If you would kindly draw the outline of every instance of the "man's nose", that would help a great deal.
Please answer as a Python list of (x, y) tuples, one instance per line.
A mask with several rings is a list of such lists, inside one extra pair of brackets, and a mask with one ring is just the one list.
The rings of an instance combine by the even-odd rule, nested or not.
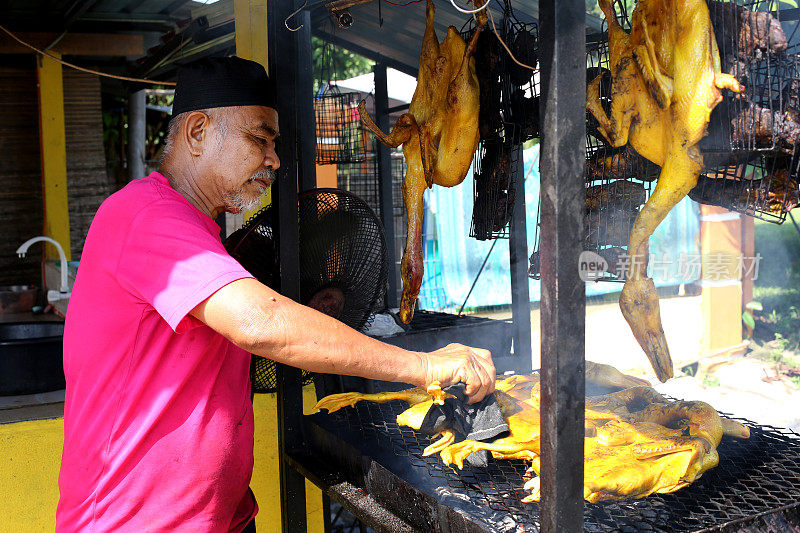
[(274, 150), (270, 150), (265, 157), (264, 161), (264, 165), (273, 169), (271, 170), (278, 170), (280, 166), (280, 162), (279, 158)]

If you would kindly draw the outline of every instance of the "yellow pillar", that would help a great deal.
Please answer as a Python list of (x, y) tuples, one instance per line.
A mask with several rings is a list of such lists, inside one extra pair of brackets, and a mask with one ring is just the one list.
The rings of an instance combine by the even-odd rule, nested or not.
[[(241, 58), (255, 61), (261, 64), (269, 73), (268, 58), (267, 10), (267, 0), (234, 0), (235, 39), (236, 49), (236, 55)], [(260, 206), (253, 211), (244, 212), (244, 221), (248, 219), (263, 207), (271, 204), (271, 188), (262, 198)]]
[[(257, 532), (278, 533), (282, 531), (280, 500), (280, 484), (279, 479), (277, 406), (275, 394), (256, 394), (254, 398), (255, 430), (254, 468), (251, 486), (259, 506), (259, 512), (256, 519)], [(306, 479), (306, 496), (307, 524), (309, 533), (323, 533), (324, 527), (321, 490)], [(304, 388), (303, 392), (304, 414), (312, 414), (316, 399), (313, 384)]]
[[(41, 163), (43, 182), (45, 235), (52, 238), (61, 244), (66, 254), (67, 260), (71, 260), (71, 254), (66, 163), (65, 128), (62, 71), (62, 65), (47, 56), (38, 56), (37, 61), (37, 69), (39, 96), (40, 137), (41, 151)], [(49, 258), (56, 259), (58, 255), (54, 247), (45, 246), (46, 253)], [(60, 55), (53, 52), (54, 57)]]
[(700, 235), (703, 272), (701, 303), (703, 316), (703, 349), (704, 355), (718, 354), (741, 348), (742, 339), (742, 306), (743, 292), (742, 279), (743, 275), (740, 262), (743, 258), (742, 237), (742, 219), (744, 215), (737, 214), (720, 207), (701, 205), (701, 226)]
[[(252, 487), (260, 508), (256, 523), (258, 532), (281, 532), (280, 486), (278, 456), (277, 421), (277, 407), (275, 394), (269, 395), (256, 395), (254, 405), (256, 421), (255, 450), (255, 460)], [(258, 62), (268, 71), (267, 0), (234, 0), (236, 56)], [(323, 532), (322, 492), (315, 486), (306, 480), (306, 506), (308, 515), (307, 524), (309, 532)], [(304, 392), (304, 410), (308, 410), (315, 402), (313, 387), (305, 387)], [(269, 191), (262, 199), (261, 207), (271, 204), (271, 195)], [(254, 211), (244, 213), (244, 221), (253, 215)]]

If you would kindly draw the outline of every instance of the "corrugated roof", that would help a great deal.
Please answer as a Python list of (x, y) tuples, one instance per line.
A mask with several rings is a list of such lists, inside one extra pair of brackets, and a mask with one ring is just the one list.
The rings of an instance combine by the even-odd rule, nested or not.
[[(348, 9), (353, 17), (353, 25), (347, 29), (339, 28), (321, 1), (309, 0), (309, 8), (311, 15), (312, 34), (371, 59), (384, 62), (388, 66), (415, 77), (419, 68), (419, 51), (425, 29), (425, 1), (401, 7), (390, 4), (385, 0), (368, 2)], [(186, 63), (204, 55), (229, 51), (232, 44), (233, 20), (233, 0), (222, 0), (211, 5), (202, 6), (192, 3), (191, 18), (205, 17), (209, 28), (202, 34), (207, 35), (219, 30), (210, 40), (199, 42), (184, 42), (179, 51), (161, 58), (158, 66), (140, 74), (157, 75), (167, 75), (174, 70), (176, 64)], [(446, 0), (436, 0), (436, 16), (434, 21), (439, 39), (443, 39), (449, 26), (454, 26), (459, 30), (471, 21), (469, 15), (459, 12)], [(507, 0), (519, 21), (527, 23), (537, 21), (539, 14), (539, 0)], [(600, 29), (601, 19), (587, 13), (586, 19), (587, 31), (593, 33)], [(494, 0), (489, 5), (497, 23), (502, 18), (501, 3)], [(283, 21), (279, 21), (279, 39), (288, 35), (288, 31), (284, 26)], [(300, 16), (288, 21), (289, 26), (294, 27), (300, 24)], [(105, 2), (123, 2), (126, 0), (101, 0)], [(152, 0), (144, 0), (142, 8)], [(408, 0), (395, 0), (399, 3)]]
[[(387, 3), (370, 2), (350, 8), (354, 23), (349, 29), (339, 29), (323, 5), (316, 5), (311, 9), (312, 33), (317, 36), (372, 59), (385, 61), (387, 65), (415, 76), (418, 70), (420, 46), (425, 27), (426, 2), (415, 3), (402, 7), (397, 7)], [(439, 40), (443, 39), (449, 26), (454, 26), (459, 30), (470, 20), (470, 16), (459, 12), (446, 0), (437, 0), (434, 22)], [(538, 21), (538, 0), (509, 1), (517, 18), (525, 23)], [(600, 30), (601, 19), (587, 14), (587, 27), (591, 32)], [(502, 18), (499, 2), (493, 1), (490, 6), (496, 22)]]

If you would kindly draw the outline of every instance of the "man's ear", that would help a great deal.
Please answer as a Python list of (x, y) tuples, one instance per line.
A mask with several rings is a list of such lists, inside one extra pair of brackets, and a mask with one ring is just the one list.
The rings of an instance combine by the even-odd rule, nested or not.
[(208, 115), (201, 111), (192, 111), (187, 116), (184, 123), (183, 136), (191, 155), (200, 156), (203, 151), (205, 142), (208, 137), (210, 121)]

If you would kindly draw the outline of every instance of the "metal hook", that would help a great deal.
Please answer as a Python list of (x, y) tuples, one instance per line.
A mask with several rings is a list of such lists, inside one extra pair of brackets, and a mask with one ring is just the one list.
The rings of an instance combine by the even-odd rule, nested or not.
[(294, 29), (290, 28), (288, 24), (289, 20), (296, 16), (300, 12), (308, 6), (308, 0), (305, 0), (302, 6), (293, 12), (286, 18), (284, 22), (285, 26), (289, 31), (294, 32), (298, 31), (303, 28), (302, 24)]

